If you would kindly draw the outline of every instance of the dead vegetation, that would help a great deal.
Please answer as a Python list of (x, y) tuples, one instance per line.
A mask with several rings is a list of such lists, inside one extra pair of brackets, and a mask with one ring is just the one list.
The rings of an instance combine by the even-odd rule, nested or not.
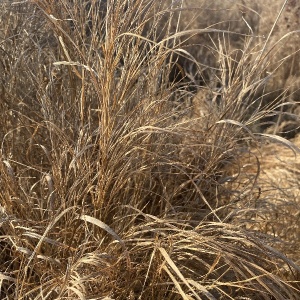
[[(236, 159), (237, 164), (233, 163), (230, 167), (231, 173), (227, 178), (226, 189), (230, 186), (232, 193), (230, 198), (232, 202), (237, 204), (234, 210), (231, 211), (231, 216), (239, 225), (244, 224), (247, 228), (261, 232), (275, 237), (274, 243), (275, 247), (296, 261), (299, 265), (299, 238), (300, 234), (299, 227), (299, 158), (299, 148), (293, 147), (300, 147), (298, 136), (291, 141), (290, 148), (282, 144), (279, 138), (256, 148), (252, 148), (251, 152), (243, 153)], [(235, 201), (232, 201), (235, 197), (239, 199)]]
[[(0, 133), (0, 294), (1, 299), (281, 299), (299, 299), (299, 231), (298, 138), (291, 141), (269, 134), (291, 131), (284, 126), (287, 116), (297, 123), (296, 107), (298, 74), (297, 40), (289, 40), (289, 48), (280, 47), (280, 38), (286, 34), (289, 39), (298, 35), (291, 27), (281, 25), (282, 19), (275, 21), (281, 8), (291, 24), (290, 18), (298, 13), (296, 0), (283, 4), (276, 1), (277, 12), (271, 15), (259, 1), (193, 1), (131, 1), (70, 1), (33, 0), (24, 2), (2, 2), (0, 16), (0, 66), (1, 70)], [(285, 63), (294, 62), (287, 76)], [(262, 133), (267, 120), (270, 132)], [(274, 87), (276, 80), (280, 86)]]

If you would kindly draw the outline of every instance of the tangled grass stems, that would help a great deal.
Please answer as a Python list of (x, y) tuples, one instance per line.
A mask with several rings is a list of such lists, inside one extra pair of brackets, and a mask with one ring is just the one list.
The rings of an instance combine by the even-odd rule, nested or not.
[[(283, 183), (271, 181), (279, 200), (269, 199), (268, 186), (257, 196), (257, 182), (264, 182), (262, 170), (268, 170), (262, 159), (252, 160), (253, 147), (262, 145), (264, 140), (254, 129), (264, 117), (274, 114), (286, 99), (265, 102), (264, 94), (259, 94), (268, 80), (269, 61), (273, 49), (261, 60), (257, 60), (261, 49), (266, 47), (248, 31), (240, 30), (243, 48), (233, 50), (227, 41), (232, 37), (221, 21), (196, 30), (184, 24), (187, 12), (192, 12), (192, 21), (197, 20), (196, 10), (186, 9), (181, 0), (169, 6), (159, 1), (96, 1), (84, 2), (36, 0), (26, 3), (2, 3), (1, 24), (6, 24), (1, 31), (1, 70), (3, 74), (1, 97), (0, 223), (1, 299), (246, 299), (299, 299), (299, 255), (288, 249), (289, 245), (297, 246), (297, 214), (289, 215), (289, 207), (298, 207), (297, 187), (292, 184), (292, 197), (283, 193)], [(184, 46), (196, 37), (210, 33), (213, 44), (205, 47), (208, 57), (215, 60), (205, 64)], [(294, 235), (282, 230), (282, 223), (290, 221)], [(281, 207), (285, 209), (283, 214), (274, 219)], [(249, 172), (242, 162), (246, 160), (251, 167)], [(199, 93), (191, 100), (195, 87)], [(291, 142), (276, 138), (291, 147)], [(246, 29), (254, 28), (247, 20)], [(268, 225), (272, 221), (273, 237)], [(203, 82), (196, 81), (200, 73)], [(197, 12), (203, 13), (203, 5)]]

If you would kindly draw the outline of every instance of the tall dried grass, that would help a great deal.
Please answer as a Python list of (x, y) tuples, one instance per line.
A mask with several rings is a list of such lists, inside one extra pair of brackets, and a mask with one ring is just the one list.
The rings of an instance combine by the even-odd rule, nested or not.
[[(205, 85), (216, 91), (222, 87), (231, 85), (227, 82), (223, 82), (221, 86), (219, 79), (225, 67), (232, 76), (238, 64), (241, 67), (241, 60), (245, 58), (244, 49), (246, 40), (248, 44), (252, 49), (251, 60), (254, 66), (260, 65), (264, 80), (256, 92), (256, 97), (260, 99), (261, 106), (268, 110), (270, 105), (278, 105), (276, 113), (264, 118), (264, 124), (259, 125), (256, 130), (262, 131), (271, 125), (277, 125), (272, 127), (275, 134), (286, 135), (278, 130), (279, 123), (283, 121), (289, 122), (296, 133), (300, 124), (298, 116), (295, 110), (298, 106), (299, 100), (300, 55), (299, 50), (299, 15), (300, 5), (298, 1), (250, 1), (246, 0), (236, 1), (223, 1), (192, 0), (188, 1), (166, 1), (164, 6), (170, 8), (171, 13), (165, 13), (164, 17), (174, 19), (171, 31), (174, 35), (177, 29), (181, 32), (179, 45), (182, 50), (181, 53), (187, 52), (192, 55), (193, 59), (188, 55), (181, 56), (178, 60), (182, 66), (189, 80), (190, 87), (197, 91), (200, 86)], [(220, 40), (228, 58), (230, 65), (220, 65)], [(248, 64), (249, 60), (243, 63)], [(176, 20), (180, 20), (179, 25)]]
[[(277, 233), (273, 237), (268, 226), (260, 226), (266, 194), (257, 208), (259, 216), (254, 219), (251, 194), (258, 199), (253, 182), (242, 179), (253, 176), (243, 169), (234, 177), (234, 162), (245, 160), (246, 153), (251, 153), (251, 144), (261, 141), (249, 129), (277, 107), (278, 103), (263, 107), (257, 93), (265, 81), (266, 60), (256, 60), (261, 45), (253, 46), (252, 35), (243, 41), (238, 61), (233, 61), (226, 39), (216, 39), (214, 53), (216, 61), (208, 63), (215, 85), (206, 84), (209, 97), (195, 97), (192, 107), (182, 108), (181, 102), (191, 99), (190, 79), (173, 77), (174, 68), (182, 69), (175, 57), (179, 54), (194, 60), (195, 76), (204, 72), (201, 62), (187, 53), (182, 39), (197, 32), (180, 31), (181, 19), (173, 26), (177, 7), (165, 8), (165, 2), (151, 1), (104, 1), (76, 2), (64, 0), (34, 0), (24, 3), (2, 3), (0, 17), (1, 50), (0, 65), (2, 73), (0, 123), (1, 154), (0, 167), (0, 233), (0, 287), (1, 299), (299, 299), (299, 258), (297, 253), (287, 251), (287, 245), (296, 245), (297, 215), (289, 216), (289, 208), (277, 219), (272, 219), (280, 208), (281, 199), (267, 203), (277, 208), (264, 215), (272, 221)], [(293, 232), (282, 230), (282, 222), (290, 222)], [(285, 203), (298, 205), (294, 194)], [(199, 29), (198, 34), (210, 31), (206, 26)], [(276, 192), (280, 193), (282, 184), (277, 182)], [(194, 81), (197, 91), (205, 88)], [(244, 211), (238, 207), (250, 203)], [(157, 27), (163, 21), (166, 29)], [(249, 190), (250, 200), (243, 194)]]

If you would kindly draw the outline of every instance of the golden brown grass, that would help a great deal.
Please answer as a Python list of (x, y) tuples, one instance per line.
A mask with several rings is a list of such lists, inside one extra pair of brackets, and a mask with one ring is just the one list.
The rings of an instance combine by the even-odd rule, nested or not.
[[(190, 1), (178, 1), (172, 8), (172, 19), (180, 20), (177, 28), (177, 22), (173, 22), (172, 32), (181, 31), (180, 47), (192, 55), (196, 62), (186, 55), (178, 58), (190, 80), (190, 85), (196, 90), (203, 84), (216, 91), (222, 87), (231, 86), (233, 82), (229, 77), (233, 75), (238, 64), (240, 68), (249, 64), (249, 60), (245, 61), (245, 50), (249, 52), (248, 57), (258, 73), (258, 65), (265, 81), (260, 85), (256, 85), (258, 102), (263, 106), (274, 105), (281, 105), (275, 110), (279, 113), (264, 118), (263, 123), (257, 130), (263, 130), (271, 124), (285, 120), (293, 124), (294, 130), (300, 125), (298, 117), (294, 116), (296, 105), (299, 101), (299, 74), (300, 66), (299, 37), (299, 1), (251, 1), (247, 0), (227, 1), (190, 0)], [(226, 52), (227, 64), (220, 64), (220, 52)], [(229, 75), (220, 86), (220, 78), (225, 67)], [(170, 7), (172, 1), (166, 1), (165, 7)], [(164, 14), (165, 18), (169, 18), (170, 14)], [(245, 39), (247, 40), (247, 48), (245, 49)], [(220, 50), (220, 41), (223, 45)], [(286, 111), (290, 114), (281, 114)]]
[[(286, 98), (267, 102), (263, 99), (270, 59), (275, 57), (270, 47), (248, 32), (250, 21), (238, 21), (237, 32), (248, 36), (235, 35), (231, 42), (230, 28), (222, 27), (222, 7), (202, 24), (193, 26), (185, 23), (184, 16), (180, 0), (171, 7), (160, 1), (106, 1), (92, 1), (85, 7), (86, 2), (34, 0), (22, 3), (2, 3), (0, 15), (0, 66), (2, 75), (0, 111), (0, 263), (0, 299), (299, 299), (299, 254), (296, 249), (299, 244), (299, 203), (297, 191), (297, 165), (290, 157), (276, 164), (279, 176), (273, 177), (275, 156), (287, 156), (287, 148), (276, 146), (276, 153), (268, 157), (272, 144), (259, 149), (269, 137), (254, 132), (263, 118), (272, 116)], [(205, 66), (190, 44), (196, 35), (205, 34), (203, 53), (208, 54)], [(191, 10), (193, 14), (201, 16), (207, 4), (204, 0), (201, 8)], [(218, 23), (218, 34), (206, 22)], [(231, 10), (227, 20), (234, 18), (239, 10)], [(254, 13), (252, 27), (258, 26), (254, 10), (248, 10)], [(287, 146), (293, 146), (288, 141), (275, 137)], [(174, 70), (179, 70), (182, 75), (174, 79)], [(175, 17), (182, 12), (183, 19)], [(193, 98), (196, 89), (199, 95)]]
[[(238, 177), (233, 182), (234, 187), (231, 187), (235, 196), (240, 197), (237, 203), (237, 207), (232, 213), (239, 224), (245, 224), (248, 228), (277, 237), (274, 241), (276, 248), (295, 260), (299, 264), (300, 253), (299, 240), (300, 233), (299, 228), (299, 163), (299, 148), (294, 149), (280, 143), (280, 139), (273, 141), (254, 149), (249, 153), (243, 154), (237, 159), (238, 163), (233, 170), (236, 172), (231, 174), (232, 177)], [(300, 147), (298, 135), (293, 141), (292, 147)], [(243, 188), (243, 194), (239, 193)]]

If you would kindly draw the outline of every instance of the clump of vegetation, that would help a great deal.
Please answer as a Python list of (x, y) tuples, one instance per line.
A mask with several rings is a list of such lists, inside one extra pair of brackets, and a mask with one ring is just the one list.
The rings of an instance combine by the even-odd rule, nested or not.
[[(253, 25), (243, 14), (235, 34), (229, 24), (239, 10), (231, 10), (224, 23), (224, 8), (220, 5), (218, 13), (204, 1), (200, 7), (186, 7), (179, 1), (103, 1), (33, 0), (29, 2), (2, 3), (0, 17), (1, 54), (0, 151), (0, 220), (1, 224), (0, 257), (1, 299), (299, 299), (299, 288), (299, 228), (297, 171), (288, 161), (278, 163), (279, 175), (287, 172), (294, 175), (273, 181), (269, 174), (277, 155), (269, 156), (269, 148), (277, 147), (278, 155), (288, 150), (278, 146), (279, 142), (299, 153), (297, 146), (282, 138), (262, 131), (262, 122), (269, 120), (279, 126), (280, 118), (274, 121), (271, 117), (285, 114), (282, 107), (293, 104), (284, 92), (267, 102), (270, 60), (274, 71), (285, 61), (285, 57), (275, 60), (274, 50), (279, 39), (262, 41), (254, 29), (260, 26), (259, 10), (241, 1), (243, 7), (253, 13)], [(194, 51), (197, 38), (202, 45), (201, 54), (207, 55), (205, 64)], [(191, 25), (185, 22), (188, 15), (192, 21), (197, 17), (206, 24)], [(262, 157), (256, 153), (269, 138), (276, 142), (261, 148)], [(200, 19), (204, 12), (211, 11), (214, 18)]]

